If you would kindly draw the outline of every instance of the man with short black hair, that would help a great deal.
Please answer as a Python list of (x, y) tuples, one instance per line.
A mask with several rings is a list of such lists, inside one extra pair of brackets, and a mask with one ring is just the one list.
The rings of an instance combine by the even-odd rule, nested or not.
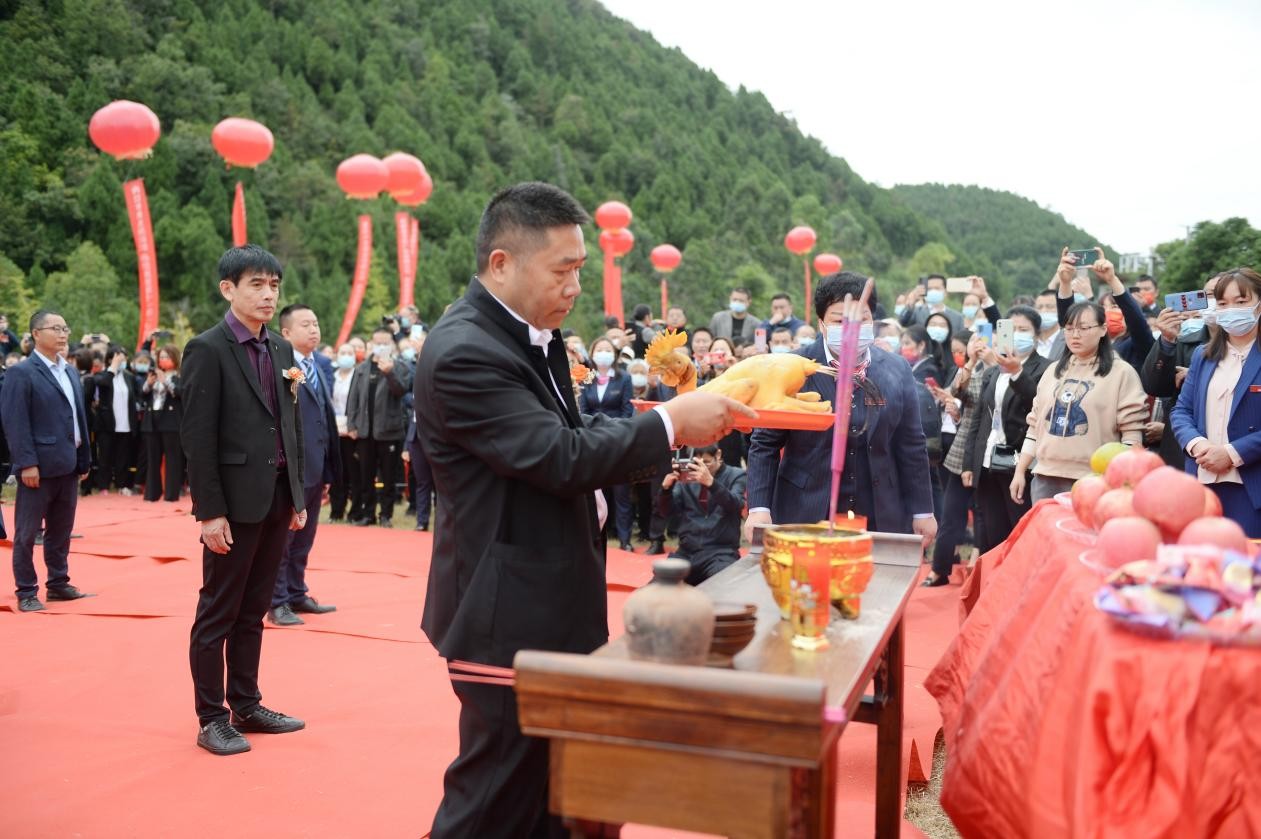
[(771, 299), (771, 317), (761, 323), (760, 327), (766, 330), (768, 337), (778, 327), (783, 326), (789, 329), (790, 335), (795, 333), (805, 322), (795, 317), (791, 298), (787, 293), (778, 292)]
[(636, 305), (632, 313), (632, 323), (627, 326), (627, 333), (631, 340), (628, 345), (636, 358), (644, 358), (647, 347), (656, 335), (656, 331), (653, 327), (651, 308), (646, 304), (641, 303)]
[(1059, 318), (1055, 290), (1049, 288), (1041, 290), (1035, 299), (1034, 308), (1038, 311), (1040, 319), (1039, 330), (1035, 347), (1037, 353), (1044, 358), (1051, 358), (1053, 349), (1060, 330)]
[(665, 520), (677, 511), (679, 523), (679, 549), (670, 555), (686, 559), (693, 565), (686, 583), (697, 585), (726, 568), (739, 558), (742, 516), (745, 503), (746, 472), (735, 466), (724, 465), (721, 450), (715, 445), (694, 448), (692, 460), (678, 466), (665, 476), (657, 502), (657, 514)]
[(300, 409), (304, 454), (303, 487), (307, 521), (300, 530), (290, 531), (278, 570), (268, 618), (273, 624), (287, 626), (305, 623), (296, 613), (321, 614), (336, 611), (336, 606), (320, 603), (310, 595), (305, 580), (307, 561), (315, 539), (323, 495), (326, 487), (340, 479), (341, 466), (339, 438), (332, 403), (332, 368), (330, 363), (316, 352), (321, 336), (318, 318), (310, 307), (302, 303), (293, 303), (280, 312), (281, 335), (292, 345), (296, 362), (303, 375), (295, 394)]
[(768, 343), (768, 351), (772, 353), (787, 353), (793, 351), (793, 334), (790, 328), (785, 325), (774, 327), (770, 333)]
[(53, 311), (41, 310), (32, 315), (29, 325), (35, 348), (29, 357), (8, 370), (0, 394), (0, 414), (14, 475), (18, 478), (12, 560), (19, 610), (24, 612), (44, 610), (38, 596), (38, 581), (33, 558), (33, 546), (42, 524), (44, 561), (47, 569), (46, 589), (48, 601), (72, 600), (87, 596), (70, 583), (68, 564), (69, 543), (76, 510), (80, 478), (90, 473), (91, 461), (86, 405), (79, 376), (64, 358), (70, 330), (61, 314)]
[(507, 669), (522, 648), (587, 654), (608, 641), (605, 545), (599, 534), (608, 509), (597, 489), (651, 478), (667, 467), (671, 445), (706, 445), (753, 412), (713, 393), (694, 391), (627, 420), (578, 413), (565, 345), (558, 332), (581, 290), (579, 274), (587, 256), (583, 226), (591, 220), (573, 197), (548, 183), (524, 183), (499, 191), (484, 209), (477, 237), (477, 277), (431, 332), (419, 360), (415, 383), (417, 433), (432, 467), (438, 502), (422, 629), (448, 663), (460, 706), (460, 752), (445, 774), (443, 800), (434, 819), (432, 838), (566, 836), (559, 819), (548, 814), (548, 747), (546, 741), (522, 735), (511, 685), (463, 680), (467, 662)]
[(945, 277), (939, 274), (929, 274), (923, 283), (917, 285), (906, 295), (907, 307), (898, 318), (903, 327), (913, 325), (926, 326), (928, 318), (933, 314), (942, 314), (950, 324), (952, 334), (960, 332), (964, 329), (964, 321), (961, 313), (946, 306), (946, 286)]
[(203, 579), (190, 638), (190, 660), (199, 725), (197, 745), (216, 755), (233, 755), (251, 749), (241, 732), (284, 733), (304, 729), (305, 722), (262, 706), (258, 683), (264, 615), (268, 608), (289, 530), (300, 530), (318, 510), (306, 511), (303, 490), (304, 452), (297, 389), (300, 385), (290, 344), (266, 327), (276, 310), (282, 279), (282, 266), (272, 254), (255, 244), (226, 250), (218, 263), (219, 292), (230, 305), (222, 321), (188, 342), (181, 367), (183, 411), (180, 434), (187, 461), (193, 511), (201, 529)]
[(408, 364), (399, 362), (393, 337), (388, 329), (379, 326), (372, 334), (369, 357), (359, 364), (351, 383), (347, 406), (347, 424), (350, 434), (356, 441), (356, 451), (359, 464), (358, 483), (363, 503), (363, 517), (350, 523), (360, 526), (376, 525), (391, 528), (396, 494), (395, 484), (407, 429), (409, 414), (404, 398), (412, 387), (413, 371)]
[(728, 309), (714, 314), (709, 325), (709, 330), (716, 339), (720, 337), (753, 342), (760, 319), (751, 315), (748, 311), (752, 296), (748, 288), (736, 287), (730, 291)]
[(1158, 315), (1163, 306), (1158, 294), (1158, 283), (1154, 277), (1144, 273), (1137, 278), (1136, 285), (1138, 289), (1137, 298), (1145, 315)]

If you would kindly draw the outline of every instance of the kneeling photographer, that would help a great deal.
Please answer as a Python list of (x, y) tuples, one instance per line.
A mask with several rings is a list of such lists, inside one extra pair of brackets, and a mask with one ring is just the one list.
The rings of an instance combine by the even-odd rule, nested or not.
[(664, 478), (658, 501), (658, 514), (668, 519), (673, 509), (679, 513), (679, 548), (670, 556), (687, 559), (693, 566), (686, 582), (695, 586), (722, 570), (738, 559), (745, 502), (746, 472), (738, 467), (724, 465), (719, 447), (711, 445), (690, 450), (686, 448), (679, 451), (670, 474)]

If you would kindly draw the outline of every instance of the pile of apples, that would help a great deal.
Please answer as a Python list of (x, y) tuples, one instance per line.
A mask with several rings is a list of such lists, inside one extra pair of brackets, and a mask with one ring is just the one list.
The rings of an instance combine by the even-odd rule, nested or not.
[(1105, 565), (1118, 567), (1132, 561), (1154, 559), (1160, 544), (1209, 545), (1250, 555), (1248, 537), (1238, 523), (1222, 516), (1222, 507), (1215, 493), (1186, 472), (1165, 465), (1159, 454), (1110, 442), (1095, 452), (1091, 462), (1097, 474), (1078, 480), (1071, 490), (1072, 510), (1079, 521), (1098, 532), (1096, 546)]

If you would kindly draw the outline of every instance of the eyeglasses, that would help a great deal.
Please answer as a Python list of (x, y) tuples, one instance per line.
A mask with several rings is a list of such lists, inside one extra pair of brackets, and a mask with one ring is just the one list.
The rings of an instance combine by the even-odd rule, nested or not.
[(70, 334), (71, 330), (69, 326), (65, 325), (53, 325), (55, 326), (39, 327), (31, 331), (39, 331), (44, 330), (53, 331), (58, 334), (66, 335)]
[(1062, 329), (1066, 334), (1073, 335), (1086, 334), (1090, 331), (1101, 326), (1100, 324), (1095, 324), (1091, 325), (1067, 326)]

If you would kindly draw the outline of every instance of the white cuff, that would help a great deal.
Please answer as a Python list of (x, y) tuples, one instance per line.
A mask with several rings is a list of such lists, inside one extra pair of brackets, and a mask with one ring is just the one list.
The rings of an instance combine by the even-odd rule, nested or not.
[(1228, 443), (1225, 447), (1232, 461), (1233, 465), (1237, 468), (1243, 466), (1244, 462), (1242, 458), (1238, 453), (1233, 445)]
[(662, 420), (667, 434), (669, 446), (672, 448), (674, 447), (674, 430), (672, 422), (668, 412), (664, 406), (656, 406), (652, 409), (658, 413)]
[(926, 519), (935, 518), (935, 514), (930, 512), (930, 513), (913, 514), (913, 519), (919, 520), (920, 519)]
[(753, 507), (748, 510), (748, 514), (759, 513), (769, 513), (770, 509), (766, 507)]

